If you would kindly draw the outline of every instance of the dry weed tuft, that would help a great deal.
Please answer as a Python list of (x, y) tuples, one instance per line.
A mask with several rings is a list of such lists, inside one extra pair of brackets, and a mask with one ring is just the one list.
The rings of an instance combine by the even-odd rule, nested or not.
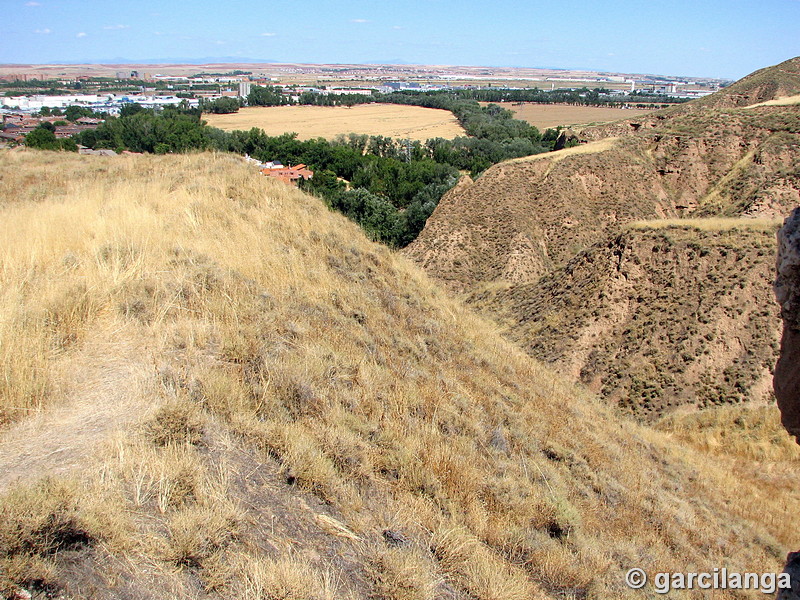
[(156, 412), (153, 417), (146, 425), (146, 432), (156, 446), (164, 446), (172, 444), (184, 445), (182, 444), (197, 445), (201, 441), (204, 428), (204, 419), (196, 405), (191, 403), (184, 399), (177, 399), (160, 407)]
[(166, 558), (171, 562), (193, 568), (203, 568), (209, 560), (236, 540), (239, 534), (240, 516), (234, 511), (223, 505), (211, 506), (190, 505), (182, 508), (171, 514), (168, 525), (170, 539)]
[(436, 568), (430, 557), (425, 555), (415, 548), (391, 548), (380, 549), (373, 555), (368, 572), (374, 583), (377, 597), (383, 600), (433, 600), (436, 596), (436, 589), (441, 580), (435, 576)]
[(337, 580), (330, 570), (320, 570), (312, 566), (306, 561), (292, 557), (284, 557), (277, 559), (262, 558), (244, 559), (244, 563), (237, 570), (238, 576), (232, 587), (237, 597), (246, 600), (335, 600), (339, 597)]

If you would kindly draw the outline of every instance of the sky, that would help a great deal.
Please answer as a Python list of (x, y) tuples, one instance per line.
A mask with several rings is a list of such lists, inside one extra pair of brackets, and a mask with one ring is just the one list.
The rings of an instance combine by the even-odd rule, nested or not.
[(336, 1), (166, 0), (0, 0), (0, 63), (35, 63), (181, 60), (225, 57), (283, 62), (328, 63), (393, 63), (560, 68), (737, 79), (755, 70), (800, 55), (800, 0), (670, 0), (661, 2), (624, 0), (496, 0), (479, 2), (475, 0), (340, 0)]

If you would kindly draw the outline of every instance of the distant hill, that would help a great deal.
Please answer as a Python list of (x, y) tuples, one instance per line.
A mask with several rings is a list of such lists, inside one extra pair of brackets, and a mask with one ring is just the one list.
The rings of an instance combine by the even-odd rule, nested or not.
[(763, 102), (800, 94), (800, 57), (795, 57), (777, 65), (761, 69), (747, 76), (718, 92), (710, 96), (692, 102), (693, 107), (716, 108), (740, 108)]
[[(432, 274), (504, 324), (506, 334), (538, 358), (550, 361), (637, 414), (652, 418), (680, 404), (703, 406), (709, 402), (765, 399), (770, 366), (775, 362), (775, 341), (780, 325), (778, 318), (733, 318), (726, 327), (726, 335), (703, 343), (694, 337), (707, 327), (694, 327), (688, 351), (685, 338), (649, 344), (649, 339), (664, 332), (656, 325), (683, 322), (688, 302), (704, 307), (720, 304), (718, 294), (731, 295), (729, 309), (773, 316), (770, 247), (777, 222), (800, 202), (800, 106), (793, 104), (737, 108), (740, 98), (746, 106), (796, 94), (798, 58), (753, 74), (706, 99), (634, 119), (585, 129), (578, 134), (585, 143), (567, 150), (496, 164), (473, 183), (465, 182), (445, 196), (414, 243), (405, 252)], [(771, 220), (763, 234), (744, 226), (710, 232), (688, 225), (671, 231), (630, 229), (629, 224), (640, 220), (718, 218)], [(626, 268), (635, 260), (637, 275), (615, 289), (616, 301), (629, 308), (615, 316), (604, 314), (611, 266)], [(703, 348), (716, 357), (702, 377), (707, 389), (722, 390), (713, 400), (698, 388), (697, 357), (691, 353)], [(631, 390), (632, 379), (649, 372), (669, 379), (652, 390)], [(690, 279), (703, 272), (714, 283), (693, 288), (692, 298), (682, 296), (679, 272)], [(643, 314), (630, 308), (632, 304), (648, 311), (649, 326), (629, 329), (627, 319)], [(739, 275), (727, 264), (733, 252), (747, 265)], [(606, 336), (602, 320), (612, 319), (619, 330)], [(748, 294), (737, 292), (741, 275), (747, 282)], [(739, 351), (730, 350), (730, 339), (742, 339)], [(698, 265), (686, 265), (687, 256), (698, 253)], [(670, 281), (676, 288), (670, 291), (658, 288)], [(718, 244), (731, 246), (723, 255), (718, 251)], [(668, 376), (661, 370), (665, 364), (672, 370)], [(742, 360), (752, 366), (740, 370)], [(656, 242), (663, 235), (671, 241)]]

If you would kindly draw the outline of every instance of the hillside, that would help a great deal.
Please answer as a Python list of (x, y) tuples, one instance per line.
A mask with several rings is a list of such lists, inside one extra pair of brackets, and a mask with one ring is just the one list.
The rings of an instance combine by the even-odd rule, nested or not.
[(800, 57), (795, 57), (777, 65), (761, 69), (745, 77), (717, 93), (691, 103), (693, 107), (716, 108), (728, 108), (745, 107), (764, 102), (797, 95), (800, 91)]
[[(734, 462), (731, 456), (709, 457), (680, 441), (693, 422), (656, 432), (621, 419), (593, 397), (529, 358), (439, 289), (419, 268), (366, 238), (357, 227), (309, 196), (254, 174), (241, 160), (229, 155), (84, 157), (27, 151), (0, 153), (0, 370), (0, 496), (0, 591), (10, 598), (20, 586), (38, 598), (348, 598), (496, 600), (661, 597), (627, 590), (623, 575), (635, 565), (649, 572), (707, 570), (722, 566), (738, 571), (777, 572), (788, 549), (797, 547), (795, 451), (787, 439), (775, 438), (758, 469)], [(762, 597), (758, 592), (719, 591), (717, 598)], [(675, 592), (670, 597), (700, 598), (704, 594)]]
[(735, 220), (685, 220), (642, 222), (587, 250), (535, 282), (476, 293), (467, 300), (487, 313), (501, 315), (510, 339), (540, 359), (559, 364), (564, 371), (625, 410), (649, 419), (688, 403), (701, 407), (770, 399), (772, 374), (779, 346), (779, 312), (771, 293), (775, 240), (775, 223), (739, 219)]
[[(567, 150), (505, 162), (490, 168), (474, 183), (465, 182), (446, 195), (407, 254), (434, 276), (504, 325), (505, 334), (536, 357), (545, 360), (644, 417), (651, 418), (676, 405), (764, 399), (780, 327), (771, 297), (773, 234), (781, 218), (800, 202), (800, 105), (785, 103), (743, 108), (722, 108), (726, 102), (706, 101), (652, 113), (649, 117), (584, 129), (580, 134), (586, 143)], [(768, 102), (776, 94), (791, 94), (798, 58), (743, 79), (719, 93), (723, 96), (756, 89), (752, 101)], [(746, 225), (712, 233), (689, 225), (679, 232), (637, 231), (627, 226), (635, 221), (701, 219), (767, 220), (771, 231), (755, 233)], [(714, 327), (686, 323), (689, 314), (695, 320), (700, 306), (762, 316), (757, 319), (723, 317), (725, 335), (701, 341)], [(645, 323), (676, 327), (665, 339), (652, 344), (653, 329), (627, 321), (643, 318)], [(730, 264), (732, 254), (741, 257), (742, 273)], [(634, 277), (620, 275), (629, 259)], [(746, 291), (739, 291), (739, 281), (747, 281)], [(713, 361), (693, 353), (708, 352)]]

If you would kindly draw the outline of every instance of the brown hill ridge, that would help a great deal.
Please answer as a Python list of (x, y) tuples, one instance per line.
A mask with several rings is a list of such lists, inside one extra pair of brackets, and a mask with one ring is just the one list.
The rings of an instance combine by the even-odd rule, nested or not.
[(795, 57), (774, 66), (764, 68), (754, 72), (717, 93), (689, 104), (693, 107), (714, 108), (739, 108), (793, 96), (800, 94), (800, 57)]
[[(581, 131), (587, 143), (571, 149), (510, 161), (492, 167), (473, 183), (460, 186), (446, 195), (407, 254), (450, 288), (462, 292), (493, 315), (500, 315), (508, 335), (537, 357), (555, 362), (565, 371), (578, 375), (584, 368), (576, 366), (577, 356), (618, 355), (629, 345), (645, 348), (651, 330), (627, 331), (640, 339), (625, 341), (621, 335), (612, 336), (615, 342), (591, 336), (598, 326), (582, 312), (601, 300), (588, 297), (564, 305), (557, 320), (568, 324), (572, 342), (564, 345), (564, 334), (556, 332), (552, 342), (545, 343), (541, 328), (514, 329), (521, 323), (543, 318), (545, 313), (525, 314), (525, 307), (545, 307), (551, 298), (571, 296), (573, 281), (559, 270), (583, 261), (587, 269), (602, 268), (588, 279), (605, 280), (606, 260), (591, 262), (633, 222), (644, 220), (701, 218), (768, 219), (776, 225), (800, 200), (800, 105), (716, 108), (738, 102), (712, 100), (654, 114), (646, 120), (631, 120)], [(745, 394), (722, 395), (731, 399), (762, 399), (764, 366), (775, 361), (774, 341), (780, 323), (764, 323), (771, 333), (754, 337), (755, 322), (740, 318), (727, 333), (733, 338), (755, 341), (744, 349), (749, 362), (760, 367), (748, 370)], [(796, 93), (794, 79), (800, 60), (796, 59), (762, 71), (720, 92), (722, 96), (754, 90), (751, 100), (766, 101), (778, 94)], [(683, 361), (673, 383), (659, 387), (658, 398), (625, 397), (623, 402), (642, 413), (661, 410), (676, 403), (703, 405), (708, 401), (694, 392), (697, 384), (687, 361)], [(767, 242), (752, 245), (753, 233), (746, 227), (732, 227), (725, 237), (744, 235), (737, 248), (747, 248), (745, 261), (750, 263), (745, 277), (754, 282), (753, 296), (737, 298), (744, 304), (759, 302), (755, 312), (766, 310), (767, 284), (772, 278), (769, 261), (761, 260)], [(729, 389), (725, 373), (737, 368), (742, 356), (723, 347), (729, 342), (718, 339), (706, 349), (721, 360), (708, 384), (711, 389)], [(621, 399), (632, 391), (606, 363), (603, 368), (583, 377), (597, 383), (610, 397)], [(635, 255), (647, 267), (679, 271), (680, 251)], [(681, 351), (675, 344), (661, 346), (647, 368), (655, 371), (660, 363), (678, 365)], [(720, 279), (726, 267), (707, 252), (698, 268)], [(688, 227), (681, 245), (710, 243), (704, 228)], [(661, 302), (659, 321), (679, 319), (680, 301)], [(650, 293), (629, 284), (624, 304)], [(697, 289), (696, 304), (709, 304), (710, 287)], [(651, 240), (632, 241), (645, 234), (627, 231), (633, 247), (646, 246)], [(736, 286), (734, 280), (724, 280), (718, 289)], [(545, 349), (562, 343), (562, 350)]]

